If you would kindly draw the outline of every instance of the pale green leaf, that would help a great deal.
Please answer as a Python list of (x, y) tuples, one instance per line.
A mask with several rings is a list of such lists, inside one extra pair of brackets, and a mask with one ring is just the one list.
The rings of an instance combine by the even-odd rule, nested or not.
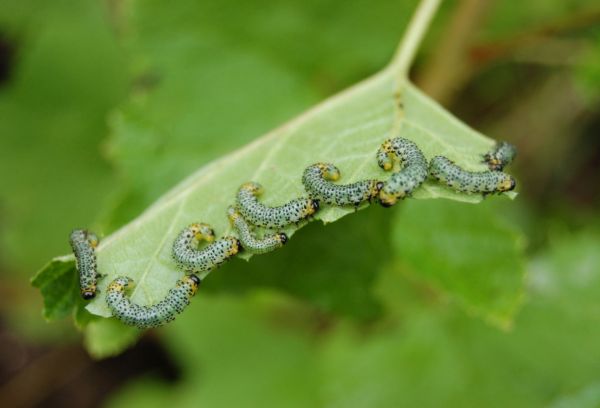
[[(264, 202), (270, 205), (277, 205), (306, 194), (299, 179), (305, 166), (317, 161), (331, 161), (341, 168), (344, 183), (366, 178), (381, 178), (386, 176), (376, 163), (374, 155), (378, 147), (387, 137), (398, 135), (416, 141), (428, 157), (438, 154), (445, 154), (467, 168), (484, 168), (480, 156), (492, 146), (493, 142), (460, 123), (409, 83), (402, 88), (406, 116), (401, 120), (394, 103), (394, 70), (385, 70), (380, 74), (327, 101), (293, 121), (237, 151), (205, 166), (167, 193), (138, 218), (104, 240), (98, 250), (99, 269), (109, 276), (99, 285), (102, 291), (115, 276), (128, 275), (138, 283), (132, 294), (132, 300), (144, 304), (154, 304), (182, 274), (171, 260), (171, 244), (180, 230), (190, 223), (202, 221), (211, 224), (219, 234), (231, 233), (226, 216), (226, 207), (233, 202), (237, 188), (245, 181), (253, 180), (262, 183), (266, 188)], [(428, 183), (415, 193), (415, 199), (444, 198), (474, 202), (481, 199), (477, 196), (459, 195), (443, 187)], [(324, 208), (316, 217), (326, 222), (332, 222), (355, 210), (351, 208)], [(110, 315), (101, 294), (87, 308), (93, 313), (104, 316)], [(295, 227), (287, 231), (291, 236)]]
[(85, 332), (85, 337), (84, 342), (87, 350), (93, 357), (99, 359), (115, 355), (121, 352), (136, 341), (140, 333), (138, 329), (126, 326), (117, 320), (113, 319), (95, 319), (87, 324)]
[[(317, 161), (334, 162), (341, 170), (343, 183), (369, 178), (383, 179), (389, 176), (377, 166), (374, 156), (379, 145), (388, 137), (401, 136), (416, 141), (428, 158), (439, 153), (446, 155), (468, 169), (485, 169), (480, 156), (492, 146), (493, 141), (472, 130), (453, 117), (406, 80), (406, 71), (438, 1), (427, 0), (418, 11), (392, 64), (374, 76), (340, 94), (329, 99), (295, 119), (238, 150), (204, 166), (165, 194), (139, 217), (113, 234), (103, 239), (97, 252), (99, 268), (106, 277), (99, 282), (100, 294), (88, 306), (88, 311), (101, 316), (111, 316), (103, 298), (108, 283), (117, 276), (127, 275), (137, 283), (131, 294), (132, 301), (141, 304), (153, 304), (162, 298), (183, 272), (177, 268), (171, 258), (171, 245), (178, 232), (191, 222), (208, 222), (220, 236), (232, 233), (226, 215), (226, 207), (233, 203), (237, 188), (244, 182), (251, 180), (261, 182), (267, 190), (262, 200), (269, 205), (278, 205), (305, 194), (300, 180), (303, 168)], [(443, 187), (428, 182), (414, 194), (415, 199), (445, 198), (477, 203), (482, 197), (457, 194)], [(316, 217), (327, 224), (355, 211), (351, 208), (323, 208)], [(290, 227), (286, 231), (291, 236), (297, 227)]]

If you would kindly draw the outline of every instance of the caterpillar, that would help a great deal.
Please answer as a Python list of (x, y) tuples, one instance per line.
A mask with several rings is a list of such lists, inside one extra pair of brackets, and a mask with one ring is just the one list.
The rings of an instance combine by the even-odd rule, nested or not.
[(200, 279), (195, 274), (186, 275), (177, 282), (174, 288), (170, 289), (165, 298), (155, 305), (149, 306), (142, 306), (134, 303), (126, 296), (125, 291), (128, 287), (134, 283), (131, 278), (122, 276), (117, 278), (110, 283), (107, 289), (106, 302), (115, 317), (124, 323), (131, 326), (135, 326), (141, 329), (156, 327), (160, 326), (175, 319), (176, 315), (182, 312), (189, 303), (196, 292), (200, 283)]
[(95, 234), (84, 229), (74, 229), (70, 235), (70, 242), (76, 261), (76, 267), (79, 273), (80, 289), (80, 294), (84, 300), (88, 300), (92, 299), (96, 296), (97, 286), (97, 281), (100, 276), (97, 271), (97, 264), (95, 250), (99, 243), (99, 240)]
[(244, 249), (252, 253), (259, 254), (270, 252), (283, 246), (287, 242), (288, 238), (286, 234), (282, 232), (266, 236), (261, 239), (256, 238), (251, 229), (251, 227), (238, 211), (232, 206), (230, 206), (227, 211), (229, 220), (238, 233), (240, 242)]
[(346, 205), (353, 205), (357, 207), (364, 201), (370, 201), (378, 195), (384, 183), (375, 180), (364, 180), (349, 184), (343, 185), (338, 185), (331, 182), (338, 181), (341, 175), (339, 169), (331, 163), (315, 163), (305, 169), (302, 178), (302, 182), (309, 195), (313, 198), (331, 205), (343, 206)]
[(497, 193), (514, 190), (516, 183), (513, 177), (505, 173), (498, 171), (486, 171), (478, 172), (466, 171), (444, 156), (436, 156), (431, 160), (430, 167), (430, 173), (432, 177), (445, 184), (456, 191), (467, 193), (481, 193), (486, 194)]
[(484, 162), (487, 163), (490, 170), (497, 171), (502, 171), (504, 167), (511, 163), (516, 156), (517, 152), (516, 146), (510, 143), (502, 141), (497, 143), (492, 151), (488, 152), (484, 155)]
[(379, 193), (379, 198), (381, 206), (388, 207), (394, 205), (397, 201), (411, 195), (413, 191), (419, 187), (426, 179), (428, 174), (428, 163), (421, 151), (415, 143), (405, 138), (397, 137), (385, 141), (378, 150), (376, 155), (379, 166), (388, 172), (393, 169), (394, 161), (398, 160), (402, 166), (402, 169), (393, 173), (391, 177), (385, 182), (383, 187)]
[[(225, 237), (211, 242), (214, 238), (213, 230), (206, 224), (196, 223), (190, 225), (181, 231), (173, 243), (172, 254), (173, 258), (179, 267), (189, 271), (198, 272), (206, 271), (218, 266), (240, 251), (242, 247), (239, 241), (234, 237)], [(202, 249), (197, 249), (200, 240), (205, 240), (211, 243)]]
[(258, 202), (257, 197), (263, 193), (264, 189), (258, 182), (247, 182), (240, 187), (237, 193), (237, 198), (236, 207), (243, 217), (253, 225), (272, 229), (281, 228), (291, 224), (296, 223), (314, 214), (319, 208), (319, 201), (308, 198), (301, 198), (295, 199), (283, 205), (275, 207), (270, 207)]

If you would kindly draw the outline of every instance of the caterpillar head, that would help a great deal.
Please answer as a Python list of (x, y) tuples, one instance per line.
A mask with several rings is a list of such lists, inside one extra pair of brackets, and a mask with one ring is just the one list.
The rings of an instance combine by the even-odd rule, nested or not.
[(212, 242), (215, 237), (214, 230), (208, 224), (204, 223), (193, 223), (188, 228), (189, 232), (195, 239), (200, 241), (204, 240), (208, 242)]
[(318, 163), (317, 165), (322, 174), (325, 179), (333, 181), (338, 181), (341, 176), (341, 174), (338, 168), (334, 165), (330, 163)]
[(97, 286), (94, 285), (81, 289), (81, 295), (84, 300), (90, 300), (96, 297), (96, 287)]
[(501, 192), (511, 191), (516, 187), (516, 183), (515, 179), (511, 176), (506, 175), (508, 176), (501, 181), (500, 182), (498, 186), (498, 190)]
[(319, 200), (311, 199), (308, 204), (307, 208), (306, 209), (308, 215), (311, 215), (315, 213), (319, 210), (320, 206)]
[(96, 248), (98, 246), (99, 242), (99, 238), (94, 233), (89, 231), (85, 231), (86, 233), (87, 239), (89, 243), (92, 248)]
[(235, 220), (241, 216), (239, 212), (233, 206), (229, 206), (227, 210), (227, 214), (230, 221), (230, 222), (234, 222)]
[(495, 171), (501, 171), (503, 167), (503, 163), (502, 160), (490, 153), (488, 153), (484, 155), (484, 162), (488, 164), (489, 169)]
[(264, 188), (263, 187), (260, 183), (251, 181), (252, 182), (247, 182), (243, 184), (240, 188), (240, 189), (248, 191), (254, 195), (260, 195), (264, 192)]
[(384, 187), (384, 183), (380, 181), (373, 180), (371, 183), (371, 186), (369, 194), (369, 200), (376, 198)]
[(196, 292), (201, 282), (200, 278), (197, 275), (193, 274), (189, 274), (191, 275), (185, 275), (178, 284), (189, 284), (191, 287), (191, 291), (190, 295), (193, 296)]
[(393, 152), (392, 143), (391, 139), (387, 139), (381, 146), (377, 153), (377, 161), (379, 166), (386, 171), (392, 170), (393, 166)]
[(227, 252), (228, 257), (236, 255), (238, 253), (243, 251), (244, 249), (240, 240), (235, 237), (231, 236), (230, 237), (226, 237), (223, 239), (229, 240), (231, 244), (230, 248)]
[(385, 191), (384, 187), (379, 193), (379, 201), (382, 206), (387, 208), (388, 207), (395, 205), (398, 200), (398, 196), (394, 194), (391, 194)]
[(134, 287), (135, 285), (133, 279), (124, 276), (120, 276), (115, 279), (109, 284), (107, 292), (120, 292), (124, 291), (127, 287)]
[(199, 285), (201, 282), (200, 278), (198, 276), (194, 274), (191, 274), (187, 276), (188, 279), (192, 281), (197, 285)]
[(280, 233), (277, 234), (277, 235), (282, 245), (284, 245), (286, 244), (288, 240), (288, 235), (282, 232)]

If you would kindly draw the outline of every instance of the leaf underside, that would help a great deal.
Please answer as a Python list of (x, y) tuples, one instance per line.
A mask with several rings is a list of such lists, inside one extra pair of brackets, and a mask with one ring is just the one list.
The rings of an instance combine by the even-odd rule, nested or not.
[[(408, 82), (396, 84), (392, 69), (386, 69), (373, 77), (324, 102), (296, 119), (240, 149), (201, 168), (164, 195), (136, 219), (103, 240), (97, 251), (99, 270), (104, 275), (99, 284), (100, 294), (86, 307), (91, 313), (107, 317), (111, 315), (104, 301), (105, 288), (116, 276), (125, 275), (133, 278), (136, 284), (131, 294), (133, 301), (143, 305), (156, 303), (183, 273), (171, 260), (171, 244), (181, 229), (193, 222), (205, 222), (211, 224), (218, 235), (233, 234), (226, 216), (226, 207), (233, 203), (238, 186), (251, 179), (265, 185), (265, 194), (260, 198), (268, 205), (280, 205), (296, 197), (306, 195), (300, 180), (304, 168), (317, 161), (333, 162), (342, 172), (341, 184), (368, 178), (384, 180), (390, 175), (378, 167), (374, 157), (377, 149), (386, 138), (399, 136), (415, 141), (427, 158), (440, 154), (445, 155), (468, 170), (485, 170), (481, 155), (492, 147), (493, 141), (464, 125)], [(414, 193), (413, 199), (443, 198), (474, 203), (481, 201), (481, 196), (459, 194), (428, 181)], [(315, 217), (328, 224), (352, 212), (353, 208), (323, 207)], [(285, 230), (291, 236), (298, 227), (293, 226)]]

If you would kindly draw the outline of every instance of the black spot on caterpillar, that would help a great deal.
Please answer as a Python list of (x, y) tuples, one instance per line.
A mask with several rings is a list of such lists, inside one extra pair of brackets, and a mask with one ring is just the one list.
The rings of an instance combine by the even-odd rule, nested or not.
[(379, 194), (380, 202), (382, 206), (387, 207), (394, 205), (397, 201), (411, 195), (413, 191), (419, 187), (426, 179), (428, 174), (428, 163), (421, 151), (415, 143), (405, 138), (397, 137), (385, 141), (378, 150), (376, 157), (377, 157), (378, 165), (386, 171), (392, 171), (395, 159), (399, 161), (402, 167), (399, 171), (395, 172), (385, 183)]
[[(240, 251), (242, 247), (239, 241), (234, 237), (227, 237), (221, 238), (213, 242), (214, 236), (213, 230), (207, 224), (195, 223), (183, 229), (175, 240), (173, 245), (172, 252), (173, 258), (180, 267), (187, 271), (199, 272), (206, 271), (218, 266)], [(202, 249), (198, 249), (198, 245), (201, 240), (212, 242)]]
[(82, 298), (86, 300), (90, 300), (96, 296), (97, 286), (97, 281), (100, 275), (97, 272), (97, 263), (95, 249), (99, 245), (99, 240), (95, 234), (84, 229), (74, 229), (70, 235), (70, 242), (76, 261), (76, 267), (79, 273), (80, 291)]
[(486, 194), (503, 192), (513, 190), (516, 184), (515, 180), (509, 175), (505, 173), (497, 171), (486, 171), (478, 172), (466, 171), (444, 156), (436, 156), (431, 160), (430, 167), (430, 175), (437, 180), (445, 184), (454, 190), (465, 193), (482, 193)]
[(127, 277), (118, 277), (110, 283), (107, 289), (106, 300), (107, 304), (114, 316), (125, 324), (143, 329), (160, 326), (175, 319), (176, 315), (181, 313), (190, 302), (190, 300), (195, 294), (200, 283), (200, 279), (195, 275), (191, 274), (185, 276), (177, 282), (174, 288), (170, 289), (165, 298), (157, 304), (150, 306), (143, 306), (132, 303), (125, 293), (126, 288), (133, 284), (133, 280)]
[(340, 206), (349, 205), (359, 206), (364, 201), (370, 201), (378, 195), (384, 183), (375, 180), (364, 180), (344, 185), (333, 184), (332, 181), (337, 181), (341, 175), (339, 169), (331, 163), (316, 163), (306, 168), (303, 174), (302, 182), (311, 198), (316, 199), (327, 204)]
[(230, 206), (227, 211), (229, 220), (238, 233), (240, 242), (244, 249), (252, 253), (259, 254), (270, 252), (283, 246), (287, 242), (288, 238), (286, 234), (282, 232), (270, 235), (267, 235), (261, 239), (257, 238), (252, 231), (252, 228), (249, 224), (234, 207)]
[(258, 201), (257, 197), (263, 193), (263, 188), (259, 183), (253, 182), (247, 182), (240, 187), (237, 194), (237, 209), (247, 221), (256, 226), (274, 229), (284, 227), (298, 222), (314, 214), (319, 209), (319, 201), (308, 198), (301, 198), (295, 199), (283, 205), (275, 207), (270, 207), (263, 204)]

